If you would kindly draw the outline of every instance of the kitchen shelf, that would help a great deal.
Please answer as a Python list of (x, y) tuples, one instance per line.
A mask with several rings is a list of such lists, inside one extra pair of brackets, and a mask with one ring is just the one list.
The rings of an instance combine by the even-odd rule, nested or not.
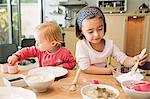
[(81, 1), (75, 1), (73, 2), (60, 2), (59, 5), (63, 6), (68, 7), (71, 6), (69, 7), (74, 6), (87, 6), (87, 2)]
[(114, 13), (112, 12), (119, 13), (126, 12), (127, 10), (127, 0), (97, 0), (97, 6), (101, 8), (104, 13)]

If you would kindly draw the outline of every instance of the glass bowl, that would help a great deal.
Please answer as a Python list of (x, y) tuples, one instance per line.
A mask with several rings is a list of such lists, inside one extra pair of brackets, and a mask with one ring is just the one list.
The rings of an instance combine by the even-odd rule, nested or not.
[(121, 66), (119, 67), (114, 69), (113, 71), (113, 75), (116, 80), (119, 84), (123, 82), (123, 81), (130, 80), (134, 80), (139, 81), (144, 79), (145, 73), (142, 72), (144, 71), (137, 69), (136, 72), (133, 74), (131, 74), (130, 70), (131, 72), (131, 68), (129, 67)]
[(139, 69), (144, 71), (146, 75), (146, 76), (150, 76), (150, 61), (148, 61), (142, 66), (137, 67), (139, 68)]
[(72, 85), (73, 87), (72, 82), (74, 78), (73, 77), (71, 78), (65, 78), (60, 80), (61, 84), (59, 85), (62, 90), (66, 92), (72, 93), (79, 92), (81, 88), (82, 87), (89, 84), (91, 83), (87, 80), (82, 78), (81, 79), (80, 77), (75, 85), (75, 89), (73, 90), (71, 90)]

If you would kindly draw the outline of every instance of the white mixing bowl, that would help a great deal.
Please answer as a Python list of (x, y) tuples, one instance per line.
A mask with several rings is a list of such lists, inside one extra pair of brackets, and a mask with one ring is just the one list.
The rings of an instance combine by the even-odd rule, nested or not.
[(47, 91), (47, 90), (52, 84), (54, 82), (55, 76), (51, 74), (47, 73), (38, 73), (40, 74), (36, 74), (30, 75), (25, 77), (25, 80), (28, 86), (34, 90), (34, 91), (39, 92), (43, 92)]

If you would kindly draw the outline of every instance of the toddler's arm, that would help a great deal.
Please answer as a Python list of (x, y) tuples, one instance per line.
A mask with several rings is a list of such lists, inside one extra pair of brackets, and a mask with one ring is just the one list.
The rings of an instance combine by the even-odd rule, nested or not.
[(66, 54), (64, 58), (63, 56), (64, 63), (60, 65), (63, 65), (64, 68), (69, 69), (73, 69), (76, 65), (76, 61), (72, 55), (70, 51), (66, 52), (68, 53), (64, 53)]
[(20, 50), (16, 52), (16, 53), (9, 57), (8, 57), (7, 61), (9, 61), (7, 62), (13, 65), (18, 61), (21, 61), (28, 58), (32, 57), (36, 57), (36, 55), (37, 51), (35, 46), (31, 46), (33, 47), (27, 47)]

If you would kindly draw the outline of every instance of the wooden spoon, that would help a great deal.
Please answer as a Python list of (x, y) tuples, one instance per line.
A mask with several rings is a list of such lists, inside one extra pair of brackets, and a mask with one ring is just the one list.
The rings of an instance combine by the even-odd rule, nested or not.
[(75, 78), (73, 80), (69, 89), (69, 91), (75, 91), (76, 89), (76, 84), (78, 80), (81, 69), (79, 68), (76, 73)]
[(146, 52), (146, 48), (144, 48), (141, 52), (139, 56), (139, 58), (140, 58), (135, 64), (132, 68), (131, 70), (131, 74), (135, 74), (134, 73), (138, 67), (139, 61), (141, 58), (142, 60), (142, 58)]

